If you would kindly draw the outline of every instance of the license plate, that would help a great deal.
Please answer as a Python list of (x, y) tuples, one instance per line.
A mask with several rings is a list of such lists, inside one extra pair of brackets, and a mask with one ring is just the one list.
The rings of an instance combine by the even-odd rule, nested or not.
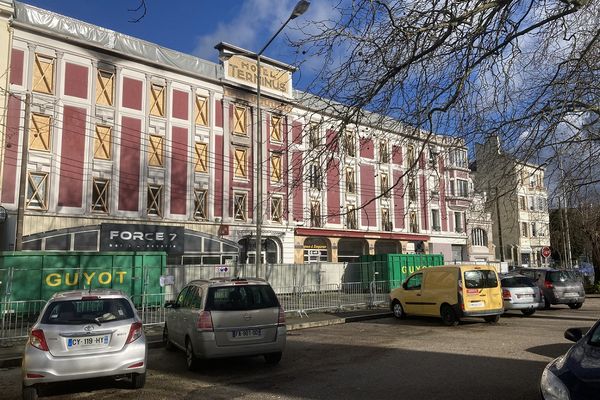
[(240, 330), (232, 331), (232, 334), (233, 338), (254, 337), (262, 336), (261, 335), (262, 332), (261, 329), (243, 329), (245, 330)]
[(70, 349), (76, 348), (97, 347), (103, 347), (108, 346), (109, 342), (109, 335), (101, 335), (97, 336), (89, 336), (73, 338), (67, 338), (67, 347)]
[(482, 307), (484, 306), (484, 302), (482, 301), (477, 301), (473, 302), (470, 302), (470, 306), (473, 307)]
[(567, 297), (577, 297), (578, 295), (578, 293), (574, 293), (568, 292), (570, 293), (565, 293), (564, 296)]
[(533, 294), (517, 294), (517, 297), (520, 298), (533, 298)]

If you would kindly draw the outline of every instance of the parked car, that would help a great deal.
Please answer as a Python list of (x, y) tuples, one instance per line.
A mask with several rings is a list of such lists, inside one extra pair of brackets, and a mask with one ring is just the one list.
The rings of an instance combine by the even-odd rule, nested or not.
[(544, 304), (541, 292), (536, 283), (530, 278), (524, 275), (514, 274), (505, 274), (500, 276), (502, 291), (503, 302), (505, 311), (512, 310), (520, 310), (526, 317), (534, 314), (536, 310)]
[(582, 281), (577, 277), (573, 271), (545, 268), (520, 268), (515, 271), (534, 280), (543, 293), (545, 303), (544, 304), (545, 308), (550, 308), (551, 305), (562, 304), (567, 304), (570, 308), (575, 309), (581, 308), (585, 300), (585, 293)]
[(188, 370), (192, 370), (198, 367), (201, 359), (263, 355), (267, 363), (276, 364), (280, 361), (286, 342), (286, 330), (284, 310), (271, 286), (265, 281), (260, 279), (216, 278), (211, 280), (196, 280), (191, 282), (182, 289), (175, 302), (166, 304), (167, 311), (163, 337), (167, 350), (176, 347), (185, 351)]
[(576, 400), (587, 400), (598, 399), (600, 392), (600, 319), (586, 334), (587, 329), (577, 328), (571, 328), (566, 330), (564, 335), (566, 339), (576, 342), (566, 353), (549, 363), (543, 371), (540, 383), (541, 398), (545, 400), (565, 399)]
[(132, 388), (141, 388), (145, 385), (147, 358), (147, 345), (141, 321), (130, 298), (120, 291), (108, 289), (60, 292), (54, 295), (46, 304), (32, 328), (25, 348), (22, 363), (23, 399), (36, 399), (39, 386), (55, 382), (102, 377), (130, 377)]
[(459, 266), (445, 266), (422, 269), (410, 275), (402, 285), (390, 293), (390, 306), (395, 318), (403, 318), (407, 315), (440, 316), (445, 325), (457, 325), (461, 317), (482, 317), (488, 322), (497, 322), (504, 311), (502, 301), (502, 293), (496, 271), (491, 267), (475, 265), (461, 265)]

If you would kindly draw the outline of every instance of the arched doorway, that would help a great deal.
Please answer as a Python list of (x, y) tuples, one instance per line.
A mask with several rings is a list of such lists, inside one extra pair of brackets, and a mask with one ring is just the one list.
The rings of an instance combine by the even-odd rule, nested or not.
[(375, 254), (397, 254), (401, 253), (399, 241), (393, 240), (377, 240), (375, 243)]
[[(276, 238), (267, 237), (267, 238), (262, 239), (261, 253), (262, 257), (262, 263), (273, 264), (281, 263), (282, 257), (282, 246), (280, 241)], [(251, 265), (256, 263), (256, 240), (253, 238), (243, 238), (238, 243), (240, 246), (240, 264), (249, 264)]]
[(304, 262), (306, 263), (325, 262), (330, 261), (330, 243), (328, 239), (320, 237), (310, 237), (305, 239), (304, 243), (303, 256)]
[(341, 239), (338, 243), (338, 262), (358, 262), (361, 255), (368, 254), (368, 243), (363, 239)]

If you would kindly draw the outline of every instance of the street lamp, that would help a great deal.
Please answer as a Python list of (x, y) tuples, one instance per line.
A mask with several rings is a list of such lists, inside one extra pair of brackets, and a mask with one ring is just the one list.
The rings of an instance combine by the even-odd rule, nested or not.
[(261, 89), (261, 56), (266, 49), (289, 22), (299, 16), (306, 12), (310, 4), (308, 0), (299, 0), (289, 17), (256, 55), (257, 65), (257, 77), (256, 81), (257, 103), (257, 130), (256, 141), (257, 163), (256, 214), (256, 255), (255, 257), (256, 269), (255, 273), (258, 278), (262, 261), (262, 213), (263, 209), (262, 204), (263, 190), (262, 186), (263, 170), (262, 135)]

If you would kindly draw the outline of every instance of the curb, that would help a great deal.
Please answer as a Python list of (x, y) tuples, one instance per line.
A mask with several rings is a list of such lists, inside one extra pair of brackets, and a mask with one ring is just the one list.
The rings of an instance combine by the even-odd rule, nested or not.
[[(390, 312), (383, 312), (377, 313), (363, 315), (343, 317), (334, 317), (318, 321), (311, 321), (295, 323), (287, 325), (287, 332), (291, 331), (312, 328), (328, 326), (362, 321), (376, 319), (391, 317), (393, 314)], [(22, 353), (13, 353), (0, 356), (0, 368), (20, 367), (21, 363)], [(151, 335), (147, 337), (148, 348), (151, 349), (159, 348), (163, 347), (162, 336)]]

